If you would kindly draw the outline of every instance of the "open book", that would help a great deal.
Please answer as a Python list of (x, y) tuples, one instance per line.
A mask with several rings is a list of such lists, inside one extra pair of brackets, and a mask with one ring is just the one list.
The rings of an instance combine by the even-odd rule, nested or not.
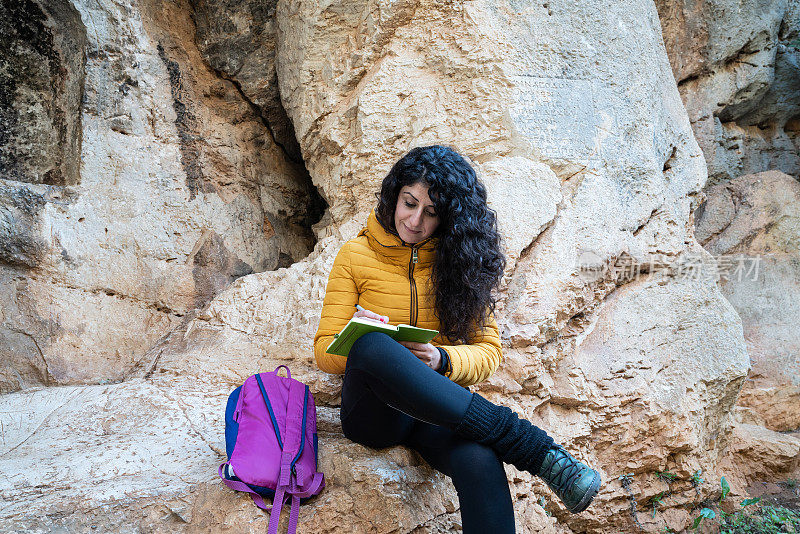
[(340, 333), (335, 334), (333, 342), (327, 347), (326, 352), (347, 357), (354, 342), (364, 334), (375, 331), (383, 332), (398, 341), (407, 341), (423, 343), (428, 343), (438, 335), (438, 331), (420, 328), (403, 324), (395, 326), (364, 318), (357, 317), (350, 320)]

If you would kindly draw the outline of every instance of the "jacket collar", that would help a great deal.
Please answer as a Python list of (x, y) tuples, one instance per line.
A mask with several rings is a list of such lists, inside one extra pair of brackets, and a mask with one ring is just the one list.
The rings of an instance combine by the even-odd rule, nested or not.
[(430, 237), (422, 242), (412, 245), (401, 240), (399, 236), (386, 230), (379, 222), (373, 208), (368, 218), (366, 226), (360, 231), (359, 236), (365, 235), (373, 249), (377, 252), (399, 263), (408, 263), (413, 249), (418, 249), (418, 263), (432, 263), (434, 258), (436, 245), (438, 241), (437, 237)]

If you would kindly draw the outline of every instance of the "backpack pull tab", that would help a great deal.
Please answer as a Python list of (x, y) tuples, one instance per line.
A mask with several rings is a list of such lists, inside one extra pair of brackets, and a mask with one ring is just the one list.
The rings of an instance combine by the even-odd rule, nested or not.
[(292, 470), (293, 472), (292, 460), (292, 456), (285, 451), (284, 451), (282, 455), (281, 466), (279, 477), (279, 485), (282, 487), (287, 487), (290, 485)]
[(280, 487), (287, 487), (290, 485), (291, 477), (290, 478), (291, 472), (289, 466), (283, 466), (280, 473), (279, 482)]
[(292, 472), (294, 476), (295, 482), (300, 481), (305, 479), (305, 473), (303, 467), (303, 465), (299, 463), (296, 463), (294, 467), (292, 468)]

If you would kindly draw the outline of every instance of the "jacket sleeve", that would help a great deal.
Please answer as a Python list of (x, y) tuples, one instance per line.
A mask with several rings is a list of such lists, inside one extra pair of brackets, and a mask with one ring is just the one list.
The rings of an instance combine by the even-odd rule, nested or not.
[(496, 371), (502, 359), (502, 351), (498, 327), (493, 316), (490, 316), (487, 323), (471, 344), (449, 345), (440, 345), (447, 352), (450, 358), (451, 370), (447, 376), (453, 381), (463, 386), (468, 386), (484, 381)]
[(314, 354), (318, 367), (323, 371), (336, 374), (344, 374), (347, 357), (327, 353), (326, 349), (333, 340), (334, 335), (340, 332), (352, 317), (355, 311), (359, 295), (352, 271), (350, 260), (350, 244), (346, 242), (339, 251), (334, 261), (329, 277), (322, 308), (320, 323), (314, 339)]

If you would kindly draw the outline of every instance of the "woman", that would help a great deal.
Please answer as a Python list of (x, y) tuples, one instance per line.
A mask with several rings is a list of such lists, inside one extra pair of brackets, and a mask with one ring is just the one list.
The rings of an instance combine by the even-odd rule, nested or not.
[[(586, 508), (600, 487), (600, 474), (576, 460), (545, 433), (504, 406), (496, 405), (464, 387), (485, 380), (496, 370), (502, 357), (498, 327), (493, 317), (494, 297), (505, 263), (500, 247), (495, 214), (486, 204), (486, 190), (467, 161), (449, 147), (436, 145), (413, 149), (395, 164), (382, 183), (377, 207), (370, 215), (365, 228), (339, 251), (330, 274), (320, 324), (315, 337), (315, 358), (322, 371), (344, 374), (341, 408), (342, 429), (347, 438), (370, 447), (381, 448), (402, 444), (415, 449), (434, 468), (451, 477), (458, 494), (464, 533), (515, 532), (513, 509), (503, 461), (542, 477), (570, 511), (579, 512)], [(432, 343), (397, 342), (383, 333), (372, 332), (356, 340), (347, 358), (326, 353), (327, 346), (352, 317), (362, 317), (393, 324), (408, 324), (441, 332)]]

